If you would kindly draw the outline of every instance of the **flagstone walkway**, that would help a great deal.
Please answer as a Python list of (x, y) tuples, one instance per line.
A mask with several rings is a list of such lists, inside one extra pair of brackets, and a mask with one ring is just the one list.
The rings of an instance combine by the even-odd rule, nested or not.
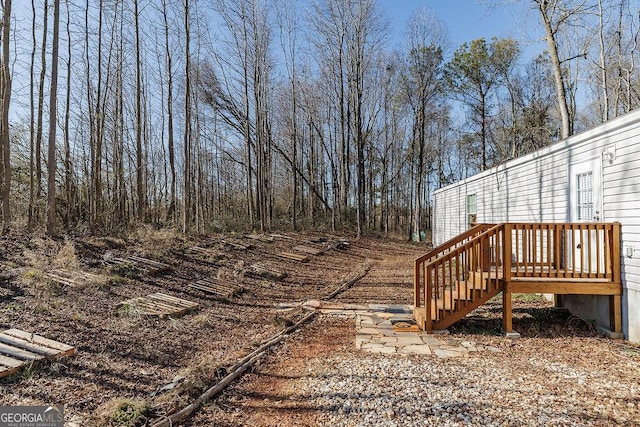
[(396, 354), (409, 354), (430, 355), (441, 358), (467, 357), (470, 353), (485, 352), (502, 352), (499, 348), (485, 345), (448, 336), (448, 331), (438, 334), (429, 334), (418, 329), (413, 318), (413, 308), (409, 305), (398, 305), (376, 304), (362, 305), (331, 303), (316, 301), (309, 301), (303, 305), (311, 309), (315, 309), (324, 315), (355, 318), (355, 344), (357, 349), (371, 353)]

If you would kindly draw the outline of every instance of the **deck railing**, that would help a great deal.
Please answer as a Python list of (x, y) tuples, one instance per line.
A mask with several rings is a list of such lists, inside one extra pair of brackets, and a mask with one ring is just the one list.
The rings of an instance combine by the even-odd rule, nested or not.
[(548, 284), (552, 282), (601, 282), (620, 283), (620, 223), (545, 223), (539, 224), (517, 223), (479, 224), (414, 261), (414, 302), (416, 309), (424, 310), (426, 329), (431, 330), (432, 325), (440, 323), (448, 317), (456, 316), (465, 307), (477, 306), (476, 301), (483, 301), (499, 292), (501, 287), (513, 280), (534, 280)]
[(503, 224), (497, 225), (484, 224), (473, 229), (473, 233), (467, 233), (462, 240), (451, 240), (452, 246), (448, 249), (441, 246), (438, 253), (419, 258), (415, 261), (415, 308), (424, 307), (428, 330), (433, 322), (438, 322), (457, 312), (461, 306), (471, 304), (494, 290), (487, 283), (495, 285), (499, 274), (498, 268), (501, 264), (501, 242), (503, 238), (504, 228)]
[(508, 281), (515, 278), (596, 279), (603, 279), (613, 282), (620, 282), (619, 259), (620, 223), (541, 223), (537, 224), (515, 223), (505, 223), (504, 260), (504, 279)]
[[(469, 229), (442, 244), (415, 260), (414, 279), (414, 303), (417, 308), (423, 306), (427, 292), (423, 292), (425, 281), (424, 266), (435, 259), (456, 249), (464, 245), (496, 224), (477, 224)], [(422, 286), (417, 286), (419, 282)]]

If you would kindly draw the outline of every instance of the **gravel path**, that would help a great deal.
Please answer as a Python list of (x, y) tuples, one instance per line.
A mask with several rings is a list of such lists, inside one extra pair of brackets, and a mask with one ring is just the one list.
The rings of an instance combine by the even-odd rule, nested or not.
[(564, 336), (553, 338), (523, 338), (513, 341), (497, 336), (469, 335), (450, 335), (449, 340), (470, 340), (483, 345), (500, 348), (500, 352), (469, 353), (466, 357), (442, 358), (435, 355), (375, 354), (355, 349), (355, 320), (323, 316), (302, 331), (290, 337), (287, 342), (259, 366), (198, 415), (190, 426), (205, 426), (214, 421), (221, 426), (519, 426), (640, 426), (640, 349), (627, 346), (623, 342), (588, 336)]
[(304, 383), (304, 394), (315, 397), (315, 405), (322, 409), (317, 425), (347, 426), (418, 426), (431, 425), (446, 426), (467, 425), (490, 426), (513, 425), (595, 426), (614, 425), (640, 425), (640, 354), (624, 355), (616, 345), (593, 338), (563, 338), (562, 340), (524, 339), (502, 353), (446, 359), (429, 356), (375, 355), (356, 353), (331, 356), (318, 365)]

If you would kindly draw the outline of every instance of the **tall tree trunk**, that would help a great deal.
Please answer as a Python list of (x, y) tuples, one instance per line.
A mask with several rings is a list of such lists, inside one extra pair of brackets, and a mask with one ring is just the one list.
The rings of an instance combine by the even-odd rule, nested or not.
[(65, 106), (64, 125), (64, 164), (65, 176), (64, 180), (65, 196), (67, 203), (64, 217), (65, 219), (65, 228), (69, 229), (72, 215), (72, 206), (74, 199), (72, 192), (72, 168), (71, 159), (70, 136), (70, 112), (71, 90), (71, 62), (72, 48), (70, 24), (70, 17), (69, 0), (66, 0), (66, 4), (67, 20), (66, 24), (67, 44), (67, 59), (66, 92)]
[(51, 59), (52, 63), (50, 91), (49, 112), (48, 163), (47, 198), (47, 233), (53, 236), (56, 232), (56, 141), (57, 114), (57, 93), (58, 73), (59, 29), (60, 0), (54, 0), (53, 37)]
[(30, 68), (30, 152), (29, 175), (30, 190), (29, 191), (28, 219), (27, 222), (29, 231), (33, 228), (34, 224), (35, 194), (35, 145), (36, 137), (35, 114), (35, 60), (37, 47), (36, 38), (36, 23), (37, 16), (35, 4), (35, 0), (31, 0), (32, 16), (32, 46)]
[(42, 193), (42, 149), (43, 141), (44, 87), (46, 76), (46, 58), (48, 30), (48, 2), (44, 1), (43, 28), (41, 50), (41, 67), (39, 80), (38, 93), (37, 124), (35, 148), (34, 160), (35, 174), (34, 209), (34, 221), (39, 221), (40, 217), (41, 211), (38, 207)]
[(189, 0), (184, 0), (183, 4), (184, 8), (185, 53), (185, 98), (184, 102), (185, 114), (184, 145), (184, 166), (183, 225), (183, 232), (188, 233), (191, 228), (191, 184), (192, 180), (191, 165), (191, 120), (191, 82), (190, 75), (191, 71), (190, 34)]
[(292, 101), (291, 124), (292, 128), (291, 131), (292, 161), (293, 165), (292, 170), (293, 202), (292, 203), (292, 227), (295, 232), (298, 228), (297, 214), (298, 210), (298, 199), (299, 195), (298, 188), (298, 177), (295, 169), (296, 169), (298, 162), (297, 142), (298, 138), (297, 125), (297, 97), (296, 88), (295, 65), (295, 60), (292, 55), (292, 64), (291, 93)]
[(601, 78), (602, 98), (602, 121), (609, 121), (609, 102), (608, 85), (607, 66), (605, 57), (605, 53), (604, 24), (604, 13), (602, 5), (602, 0), (598, 0), (599, 16), (599, 29), (598, 33), (599, 37)]
[(557, 42), (555, 37), (557, 30), (553, 28), (549, 7), (549, 0), (539, 0), (537, 1), (545, 30), (547, 43), (553, 70), (558, 105), (562, 121), (561, 134), (562, 139), (568, 138), (571, 134), (571, 123), (564, 75), (559, 57)]
[(103, 0), (99, 0), (96, 63), (97, 74), (96, 79), (95, 96), (93, 92), (93, 81), (91, 77), (90, 64), (95, 60), (90, 56), (89, 41), (89, 0), (86, 4), (85, 16), (87, 23), (85, 29), (86, 45), (87, 89), (87, 100), (89, 105), (91, 166), (91, 185), (89, 190), (90, 208), (90, 221), (93, 229), (102, 228), (104, 219), (102, 189), (102, 163), (103, 125), (105, 121), (103, 103), (102, 44), (103, 22)]
[(483, 171), (487, 169), (487, 105), (486, 94), (483, 93), (481, 96), (482, 100), (481, 105), (481, 153), (482, 169)]
[(136, 131), (136, 167), (137, 189), (137, 220), (141, 222), (145, 219), (145, 207), (146, 203), (145, 199), (144, 170), (145, 165), (143, 161), (142, 138), (143, 124), (142, 101), (142, 83), (141, 68), (140, 41), (139, 15), (138, 4), (138, 0), (134, 0), (135, 44), (136, 66)]
[(343, 221), (347, 219), (347, 211), (349, 191), (350, 172), (350, 127), (351, 117), (349, 103), (346, 99), (345, 88), (345, 80), (343, 64), (343, 48), (341, 44), (338, 60), (339, 72), (340, 76), (339, 82), (340, 86), (339, 91), (340, 119), (340, 211), (343, 217)]
[(358, 188), (357, 199), (357, 236), (358, 238), (362, 236), (365, 222), (365, 194), (366, 190), (365, 185), (365, 167), (364, 150), (366, 141), (363, 133), (362, 112), (362, 91), (359, 86), (360, 82), (356, 84), (355, 116), (356, 124), (356, 137), (357, 157), (356, 161), (357, 165), (357, 184)]
[(167, 137), (168, 141), (168, 153), (171, 179), (170, 188), (170, 203), (166, 219), (175, 221), (176, 203), (176, 174), (175, 161), (173, 107), (173, 80), (172, 57), (169, 42), (169, 28), (167, 12), (167, 1), (162, 0), (164, 26), (166, 66), (167, 78), (167, 107), (168, 133)]
[(0, 147), (2, 151), (1, 161), (2, 165), (2, 221), (3, 219), (2, 229), (4, 234), (9, 229), (11, 220), (10, 205), (11, 170), (10, 157), (9, 114), (12, 80), (10, 73), (10, 28), (12, 0), (5, 0), (3, 14), (2, 45), (2, 55), (0, 73)]
[[(118, 42), (118, 61), (115, 79), (115, 96), (113, 124), (114, 128), (113, 143), (113, 167), (114, 193), (112, 198), (114, 206), (114, 222), (119, 220), (121, 221), (128, 219), (126, 210), (127, 200), (126, 182), (124, 166), (124, 132), (125, 127), (124, 108), (124, 96), (123, 92), (124, 78), (124, 58), (125, 54), (124, 47), (124, 38), (120, 36)], [(120, 19), (119, 28), (119, 34), (124, 34), (124, 19)], [(122, 17), (124, 14), (124, 4), (122, 1), (120, 13)]]

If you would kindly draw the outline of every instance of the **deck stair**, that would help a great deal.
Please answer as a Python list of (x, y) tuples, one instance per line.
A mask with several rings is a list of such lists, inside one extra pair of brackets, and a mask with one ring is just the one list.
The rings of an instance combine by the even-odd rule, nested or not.
[(620, 223), (583, 223), (541, 224), (505, 223), (500, 224), (479, 224), (415, 260), (414, 271), (414, 315), (419, 328), (429, 331), (446, 329), (498, 294), (502, 293), (503, 307), (503, 326), (506, 332), (512, 332), (511, 307), (511, 293), (536, 293), (606, 295), (610, 297), (611, 329), (618, 333), (621, 328)]

